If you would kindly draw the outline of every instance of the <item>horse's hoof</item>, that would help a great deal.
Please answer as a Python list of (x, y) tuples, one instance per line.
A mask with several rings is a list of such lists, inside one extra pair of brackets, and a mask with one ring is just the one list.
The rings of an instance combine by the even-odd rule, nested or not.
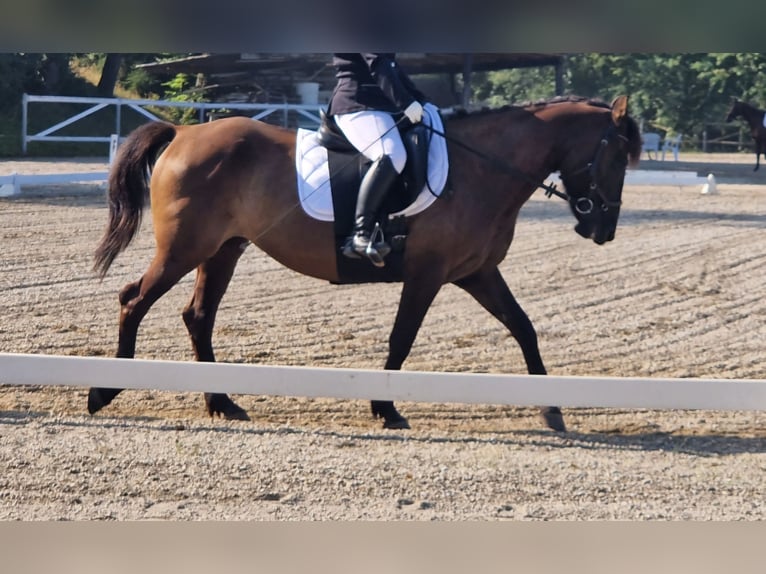
[(93, 415), (104, 407), (108, 405), (120, 391), (119, 389), (103, 388), (90, 388), (88, 396), (87, 407), (89, 414)]
[(94, 414), (103, 408), (104, 404), (97, 392), (93, 392), (97, 389), (90, 389), (88, 396), (87, 407), (88, 413), (92, 415)]
[(213, 419), (216, 415), (227, 420), (249, 421), (251, 420), (246, 411), (233, 402), (226, 394), (206, 394), (205, 397), (207, 409), (209, 416)]
[(558, 407), (548, 407), (541, 410), (541, 415), (547, 427), (552, 430), (559, 432), (566, 432), (566, 428), (561, 411)]
[(371, 411), (373, 418), (379, 418), (383, 419), (383, 429), (411, 429), (407, 419), (400, 414), (391, 401), (377, 401), (373, 400), (371, 403)]
[(383, 424), (383, 429), (398, 430), (407, 430), (411, 428), (406, 418), (399, 416), (398, 418), (391, 420), (385, 420)]
[(211, 418), (218, 416), (226, 420), (247, 421), (251, 420), (249, 416), (245, 410), (233, 403), (232, 405), (222, 408), (208, 407), (208, 413)]

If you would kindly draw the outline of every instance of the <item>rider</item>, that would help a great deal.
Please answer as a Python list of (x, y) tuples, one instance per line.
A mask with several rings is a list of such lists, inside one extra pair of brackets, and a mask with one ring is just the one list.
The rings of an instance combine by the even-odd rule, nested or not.
[(355, 148), (373, 162), (361, 182), (356, 206), (354, 231), (343, 247), (344, 256), (356, 258), (364, 254), (375, 266), (382, 267), (389, 247), (374, 243), (372, 236), (376, 215), (389, 189), (406, 164), (407, 154), (396, 124), (399, 114), (404, 114), (412, 124), (421, 122), (425, 98), (399, 66), (394, 53), (337, 53), (332, 56), (338, 81), (329, 102), (327, 114), (333, 117), (338, 127)]

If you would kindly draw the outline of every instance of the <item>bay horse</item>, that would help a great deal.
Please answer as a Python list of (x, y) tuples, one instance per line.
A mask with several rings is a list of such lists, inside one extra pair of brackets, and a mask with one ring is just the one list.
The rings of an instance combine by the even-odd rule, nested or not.
[[(138, 327), (151, 306), (186, 274), (197, 269), (191, 300), (181, 311), (197, 361), (215, 361), (212, 335), (216, 312), (244, 248), (250, 242), (289, 269), (322, 280), (340, 284), (332, 222), (315, 220), (296, 207), (296, 131), (237, 116), (196, 125), (178, 126), (164, 122), (150, 122), (134, 130), (120, 146), (109, 175), (109, 216), (107, 229), (96, 250), (94, 268), (103, 279), (115, 257), (127, 247), (138, 231), (146, 199), (150, 200), (156, 243), (154, 256), (143, 276), (121, 289), (117, 357), (134, 357)], [(615, 238), (626, 166), (638, 164), (641, 151), (640, 130), (628, 113), (628, 96), (619, 96), (611, 104), (572, 96), (445, 117), (442, 135), (448, 142), (450, 193), (417, 215), (408, 217), (409, 230), (400, 270), (385, 281), (402, 283), (399, 306), (390, 336), (385, 369), (401, 369), (428, 309), (443, 284), (452, 283), (464, 290), (505, 326), (520, 345), (529, 374), (546, 375), (534, 327), (497, 269), (510, 247), (520, 209), (550, 173), (559, 172), (565, 191), (549, 189), (567, 200), (576, 220), (575, 231), (601, 245)], [(224, 393), (204, 394), (208, 415), (249, 421), (248, 415)], [(371, 399), (372, 415), (383, 419), (383, 428), (406, 429), (410, 425), (391, 402)], [(110, 403), (121, 390), (95, 387), (89, 389), (87, 409), (92, 415)], [(560, 407), (540, 407), (544, 423), (553, 430), (566, 431)]]
[(736, 118), (740, 117), (744, 119), (749, 126), (751, 135), (755, 143), (756, 164), (753, 171), (759, 170), (760, 156), (763, 153), (766, 159), (766, 128), (764, 125), (764, 119), (765, 111), (745, 102), (735, 98), (732, 103), (730, 110), (726, 118), (726, 122), (730, 122)]

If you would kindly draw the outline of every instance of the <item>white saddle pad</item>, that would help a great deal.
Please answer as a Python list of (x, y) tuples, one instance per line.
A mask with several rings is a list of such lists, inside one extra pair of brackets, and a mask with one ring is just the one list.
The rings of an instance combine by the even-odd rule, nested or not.
[[(299, 129), (297, 135), (296, 164), (299, 200), (305, 212), (311, 217), (324, 221), (334, 221), (327, 152), (326, 148), (319, 144), (316, 131)], [(415, 201), (403, 210), (389, 216), (413, 215), (426, 209), (442, 192), (446, 184), (448, 167), (446, 139), (432, 132), (428, 156), (428, 182)], [(427, 102), (424, 107), (423, 121), (443, 134), (443, 125), (437, 107)]]

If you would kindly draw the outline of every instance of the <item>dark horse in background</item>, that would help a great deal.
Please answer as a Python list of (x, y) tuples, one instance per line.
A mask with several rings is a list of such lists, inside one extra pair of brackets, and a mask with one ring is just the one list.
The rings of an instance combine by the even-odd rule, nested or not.
[(764, 127), (764, 110), (759, 109), (746, 102), (736, 99), (734, 99), (730, 110), (726, 118), (726, 122), (730, 122), (736, 118), (740, 117), (744, 119), (749, 126), (751, 135), (755, 143), (756, 165), (755, 163), (754, 172), (759, 169), (760, 156), (762, 153), (766, 154), (766, 127)]
[[(296, 208), (295, 131), (243, 118), (229, 118), (198, 125), (178, 126), (162, 122), (149, 123), (135, 130), (120, 147), (109, 177), (109, 224), (95, 255), (95, 268), (103, 277), (118, 254), (126, 249), (138, 230), (146, 199), (150, 197), (156, 244), (154, 257), (142, 277), (121, 289), (117, 357), (134, 357), (138, 326), (152, 305), (185, 275), (196, 268), (192, 297), (182, 313), (197, 361), (215, 361), (211, 337), (217, 310), (248, 240), (291, 270), (326, 281), (339, 283), (332, 222), (317, 221)], [(409, 230), (399, 280), (403, 284), (384, 369), (401, 369), (428, 309), (442, 286), (451, 282), (467, 292), (507, 328), (520, 345), (529, 374), (546, 375), (533, 325), (514, 297), (498, 269), (511, 244), (520, 209), (550, 173), (559, 172), (566, 191), (557, 193), (567, 200), (576, 219), (576, 232), (600, 245), (615, 238), (626, 166), (638, 163), (642, 142), (636, 122), (628, 115), (628, 96), (620, 96), (610, 104), (572, 97), (446, 117), (444, 123), (449, 152), (451, 193), (409, 220)], [(247, 414), (224, 393), (205, 393), (208, 414), (247, 420)], [(372, 415), (383, 418), (384, 428), (410, 428), (392, 401), (371, 400)], [(111, 402), (120, 389), (90, 388), (87, 409), (93, 414)], [(559, 407), (543, 407), (542, 415), (549, 428), (562, 431), (566, 429)]]

